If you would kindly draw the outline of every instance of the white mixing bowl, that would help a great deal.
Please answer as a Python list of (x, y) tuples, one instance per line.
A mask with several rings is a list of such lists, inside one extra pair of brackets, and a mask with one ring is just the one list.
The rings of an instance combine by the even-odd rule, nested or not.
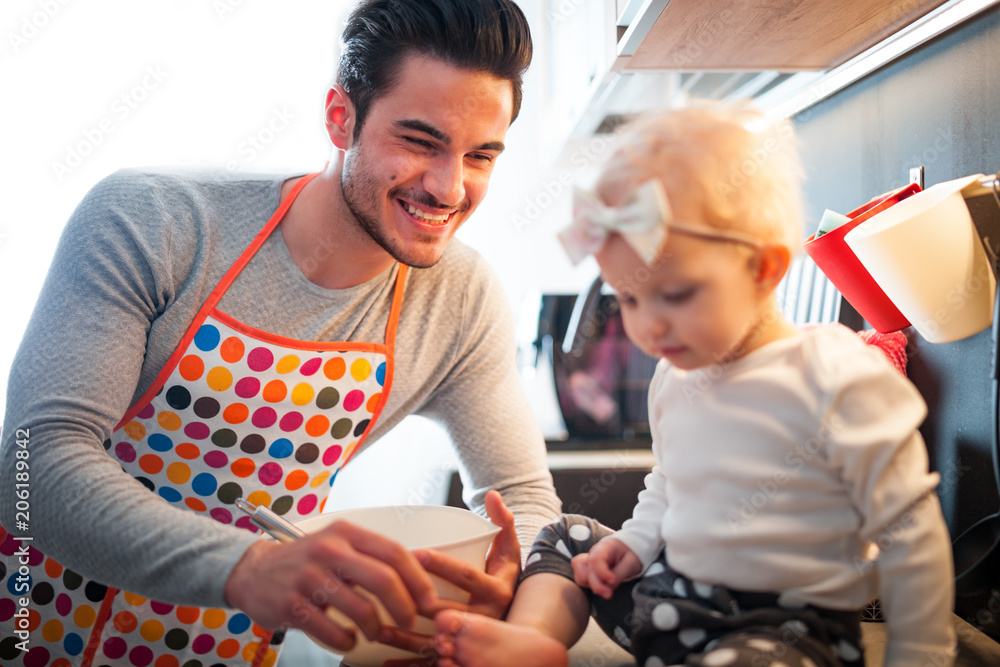
[[(395, 540), (408, 549), (434, 549), (480, 568), (485, 567), (485, 557), (489, 546), (500, 529), (488, 520), (469, 510), (444, 506), (416, 505), (412, 506), (386, 506), (354, 509), (328, 513), (299, 522), (298, 526), (308, 533), (317, 531), (336, 521), (344, 519)], [(356, 646), (344, 655), (343, 664), (355, 667), (378, 667), (386, 660), (413, 657), (414, 653), (368, 640), (358, 630)], [(468, 593), (452, 584), (432, 575), (431, 579), (439, 596), (461, 602), (468, 601)], [(336, 610), (328, 608), (327, 613), (335, 622), (346, 628), (355, 628), (356, 624)], [(433, 621), (419, 616), (413, 631), (429, 635), (433, 634)], [(357, 589), (375, 602), (382, 623), (393, 625), (393, 620), (381, 603), (362, 589)], [(311, 637), (315, 643), (332, 652), (341, 653)]]

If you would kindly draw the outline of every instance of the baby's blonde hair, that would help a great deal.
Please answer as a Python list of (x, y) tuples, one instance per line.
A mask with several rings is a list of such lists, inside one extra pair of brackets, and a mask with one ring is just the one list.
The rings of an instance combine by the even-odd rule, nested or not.
[(622, 133), (620, 146), (605, 165), (597, 189), (606, 193), (609, 189), (632, 189), (651, 178), (660, 179), (670, 200), (691, 202), (699, 209), (701, 220), (691, 221), (750, 234), (765, 243), (787, 246), (793, 255), (802, 241), (801, 169), (794, 132), (789, 122), (770, 123), (761, 113), (745, 107), (729, 107), (707, 102), (680, 109), (646, 116), (632, 122)]

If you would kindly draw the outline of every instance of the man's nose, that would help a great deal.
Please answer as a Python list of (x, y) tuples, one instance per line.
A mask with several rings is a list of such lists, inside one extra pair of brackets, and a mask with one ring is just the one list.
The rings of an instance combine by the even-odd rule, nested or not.
[(430, 168), (423, 178), (425, 190), (442, 204), (451, 207), (459, 207), (465, 198), (464, 176), (462, 159), (449, 156), (441, 156), (433, 162)]

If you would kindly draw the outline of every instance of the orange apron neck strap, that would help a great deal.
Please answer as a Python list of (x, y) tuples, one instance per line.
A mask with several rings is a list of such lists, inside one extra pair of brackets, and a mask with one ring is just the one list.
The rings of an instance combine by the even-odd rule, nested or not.
[(335, 471), (330, 482), (331, 487), (338, 474), (353, 458), (358, 451), (380, 416), (390, 393), (395, 370), (395, 361), (394, 348), (396, 331), (403, 300), (403, 295), (409, 267), (404, 264), (400, 263), (394, 288), (393, 298), (387, 325), (385, 349), (386, 359), (386, 372), (382, 392), (382, 396), (372, 416), (369, 426), (358, 440), (349, 447), (344, 460), (340, 467)]
[(398, 270), (394, 288), (393, 298), (387, 325), (385, 339), (386, 341), (387, 353), (390, 357), (393, 355), (396, 330), (403, 301), (403, 295), (405, 287), (406, 279), (409, 267), (401, 263)]
[(212, 291), (203, 307), (201, 312), (210, 312), (217, 304), (234, 280), (281, 221), (301, 191), (319, 172), (302, 177), (294, 186), (265, 225), (258, 233), (236, 261), (232, 265)]
[(110, 617), (112, 608), (112, 604), (120, 589), (108, 587), (105, 594), (95, 621), (82, 657), (80, 667), (91, 667), (95, 659), (96, 653), (101, 644), (101, 638), (105, 626)]

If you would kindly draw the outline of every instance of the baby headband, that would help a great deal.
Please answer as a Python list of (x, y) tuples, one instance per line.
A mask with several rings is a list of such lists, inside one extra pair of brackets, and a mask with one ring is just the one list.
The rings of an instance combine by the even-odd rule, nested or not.
[(611, 233), (615, 232), (621, 235), (647, 266), (652, 266), (667, 239), (670, 230), (709, 239), (734, 241), (754, 246), (761, 246), (761, 241), (749, 235), (706, 225), (674, 221), (668, 198), (661, 183), (653, 178), (636, 189), (631, 198), (618, 207), (607, 206), (593, 193), (577, 187), (573, 188), (573, 222), (558, 235), (572, 263), (576, 265), (586, 257), (597, 252)]

